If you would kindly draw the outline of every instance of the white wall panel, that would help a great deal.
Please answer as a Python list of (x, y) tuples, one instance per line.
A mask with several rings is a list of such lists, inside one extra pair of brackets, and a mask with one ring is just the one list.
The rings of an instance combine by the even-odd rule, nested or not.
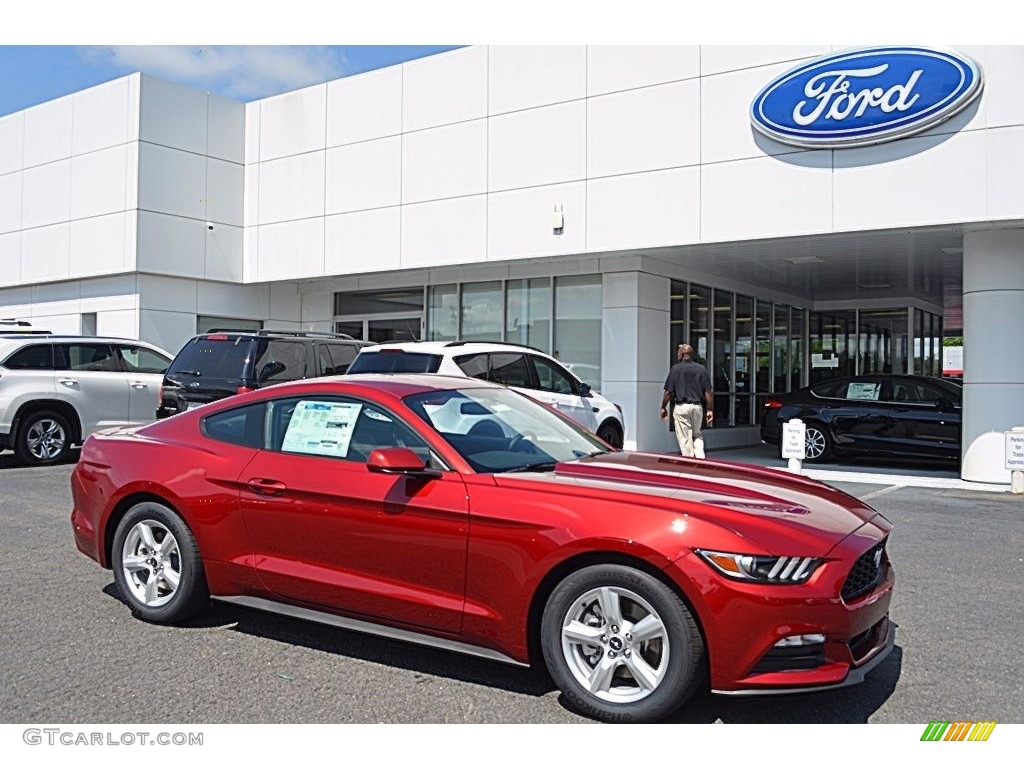
[(702, 166), (701, 188), (701, 239), (705, 242), (726, 241), (828, 232), (832, 225), (832, 202), (831, 175), (827, 171), (831, 164), (831, 151), (816, 151), (784, 156)]
[(259, 226), (246, 226), (243, 231), (243, 257), (242, 266), (244, 282), (250, 282), (256, 280), (258, 275), (258, 244)]
[(206, 153), (207, 143), (208, 103), (207, 92), (144, 75), (141, 80), (140, 140), (164, 146), (201, 154)]
[[(38, 328), (44, 328), (56, 334), (76, 335), (80, 333), (81, 323), (80, 313), (76, 312), (66, 314), (46, 313), (38, 313), (33, 311), (31, 318), (32, 324)], [(33, 310), (38, 309), (33, 306)]]
[(477, 120), (406, 135), (402, 142), (402, 202), (407, 203), (484, 193), (487, 188), (487, 120)]
[(123, 271), (125, 267), (125, 212), (93, 217), (70, 222), (69, 259), (69, 274), (73, 277), (86, 277), (106, 273)]
[(586, 47), (581, 45), (569, 46), (541, 45), (489, 46), (489, 114), (492, 115), (583, 98), (586, 94)]
[(150, 309), (139, 309), (139, 338), (154, 344), (172, 353), (176, 353), (196, 333), (196, 317), (194, 313), (188, 312), (166, 311)]
[(23, 175), (23, 196), (22, 225), (25, 229), (68, 221), (70, 212), (71, 180), (71, 160), (64, 160), (26, 169)]
[(136, 258), (138, 270), (194, 277), (202, 277), (205, 271), (205, 240), (207, 232), (204, 221), (143, 211), (139, 211), (137, 229), (138, 254)]
[(205, 220), (206, 207), (204, 201), (206, 197), (206, 159), (201, 155), (146, 143), (141, 143), (139, 149), (139, 178), (138, 207), (148, 211), (171, 214)]
[(210, 93), (208, 100), (207, 155), (235, 163), (244, 162), (245, 146), (245, 105), (239, 102)]
[(487, 49), (481, 46), (460, 49), (403, 64), (403, 130), (410, 131), (484, 117), (487, 109)]
[[(0, 286), (20, 284), (21, 280), (21, 242), (22, 236), (21, 232), (13, 232), (6, 234), (0, 234)], [(3, 311), (4, 298), (0, 294), (0, 316), (5, 317), (9, 316)]]
[(140, 213), (137, 209), (126, 211), (124, 218), (124, 265), (126, 270), (135, 270), (137, 266), (138, 232), (138, 220)]
[(700, 216), (701, 196), (699, 167), (590, 180), (587, 186), (588, 250), (595, 251), (692, 243), (700, 240)]
[(65, 97), (25, 110), (24, 157), (24, 168), (52, 162), (70, 157), (72, 148), (72, 127), (73, 101), (71, 97)]
[(257, 278), (261, 281), (317, 276), (324, 275), (324, 219), (322, 218), (269, 225), (260, 227)]
[(586, 167), (586, 106), (581, 101), (568, 104), (515, 113), (491, 119), (489, 145), (489, 190), (492, 191), (580, 180), (584, 178)]
[[(97, 334), (103, 336), (113, 336), (131, 339), (138, 338), (138, 311), (132, 309), (97, 312)], [(163, 348), (173, 357), (177, 350)], [(83, 309), (82, 311), (92, 311)]]
[(324, 215), (325, 195), (324, 183), (325, 175), (325, 152), (315, 152), (262, 163), (260, 171), (259, 224), (266, 224)]
[(413, 267), (458, 264), (485, 260), (487, 241), (487, 204), (485, 195), (450, 200), (403, 206), (402, 211), (402, 268)]
[(260, 129), (261, 107), (262, 102), (257, 101), (245, 104), (245, 147), (244, 160), (246, 164), (253, 164), (260, 161)]
[(0, 118), (0, 176), (23, 169), (24, 137), (25, 112), (18, 112)]
[(1020, 219), (1024, 210), (1024, 186), (1021, 182), (1024, 177), (1024, 128), (1016, 127), (997, 130), (989, 130), (986, 134), (986, 214), (989, 219), (1014, 218)]
[(301, 311), (301, 298), (298, 292), (298, 286), (293, 283), (267, 285), (269, 300), (268, 318), (278, 321), (284, 320), (299, 322)]
[(788, 69), (788, 64), (744, 70), (732, 73), (702, 78), (701, 85), (700, 120), (701, 124), (701, 163), (711, 163), (795, 152), (800, 149), (764, 137), (753, 129), (750, 119), (750, 105), (760, 90), (774, 78)]
[(123, 144), (117, 146), (74, 157), (71, 161), (71, 192), (70, 217), (74, 219), (97, 216), (126, 210), (127, 163), (128, 146)]
[[(78, 304), (81, 294), (81, 281), (63, 281), (36, 285), (31, 287), (32, 302), (43, 311), (57, 313), (68, 311), (78, 311)], [(71, 305), (66, 302), (73, 302)]]
[[(995, 127), (1024, 124), (1024, 88), (1021, 88), (1021, 79), (1024, 72), (1024, 46), (986, 46), (978, 57), (985, 73), (985, 90), (982, 97), (986, 111), (986, 123), (988, 127)], [(969, 54), (973, 52), (968, 49), (956, 48)]]
[(259, 178), (261, 165), (257, 163), (244, 165), (244, 224), (251, 225), (258, 223), (259, 219)]
[(325, 273), (329, 275), (341, 275), (363, 272), (399, 269), (401, 257), (401, 215), (398, 206), (326, 217), (326, 260)]
[(98, 311), (112, 309), (131, 309), (137, 307), (137, 287), (138, 277), (133, 274), (120, 274), (89, 279), (78, 281), (78, 293), (81, 299), (81, 311)]
[(145, 310), (162, 310), (175, 311), (194, 314), (197, 310), (197, 280), (143, 274), (139, 274), (138, 279), (138, 291), (141, 298), (141, 308)]
[(210, 314), (231, 317), (240, 317), (266, 320), (269, 316), (269, 306), (270, 287), (266, 285), (236, 286), (200, 280), (197, 285), (197, 310), (199, 314)]
[(330, 330), (329, 322), (333, 315), (333, 292), (325, 291), (309, 294), (302, 294), (301, 299), (302, 312), (301, 318), (304, 328), (312, 324), (324, 323), (329, 324), (322, 330)]
[(700, 71), (700, 50), (698, 46), (668, 46), (664, 45), (622, 46), (589, 46), (587, 70), (588, 83), (587, 94), (594, 95), (699, 77)]
[(262, 100), (260, 111), (260, 159), (264, 161), (326, 148), (326, 83), (282, 95)]
[(873, 147), (836, 152), (834, 178), (835, 226), (837, 230), (866, 229), (938, 224), (984, 218), (986, 208), (986, 145), (984, 132), (969, 132), (946, 138), (912, 138)]
[(242, 164), (207, 157), (206, 164), (206, 208), (205, 219), (211, 222), (241, 226), (243, 222), (243, 198), (244, 176)]
[(129, 117), (128, 106), (129, 78), (125, 77), (114, 81), (81, 91), (73, 95), (73, 113), (72, 154), (78, 155), (110, 147), (121, 145), (128, 141), (128, 129)]
[(141, 123), (141, 87), (142, 75), (140, 71), (126, 77), (128, 86), (127, 99), (127, 130), (126, 141), (134, 142), (139, 140)]
[(586, 138), (587, 146), (587, 170), (589, 178), (698, 164), (700, 159), (701, 139), (699, 115), (700, 103), (700, 89), (698, 80), (687, 81), (592, 98), (588, 105)]
[[(586, 249), (586, 194), (584, 181), (576, 183), (492, 194), (488, 196), (488, 236), (487, 259), (492, 260), (523, 258), (582, 252)], [(552, 215), (556, 206), (561, 207), (564, 217), (563, 234), (555, 235), (552, 225)]]
[(828, 54), (833, 49), (828, 45), (790, 45), (768, 46), (734, 45), (712, 45), (701, 47), (701, 74), (708, 75), (785, 62), (789, 63), (786, 69), (797, 65), (798, 60)]
[(0, 233), (12, 232), (20, 230), (22, 226), (23, 196), (23, 175), (20, 171), (0, 176)]
[(126, 148), (125, 200), (125, 205), (126, 209), (138, 209), (139, 172), (139, 161), (140, 143), (136, 141), (128, 144)]
[(327, 146), (331, 147), (396, 135), (402, 132), (402, 67), (397, 66), (344, 78), (327, 83)]
[(330, 214), (398, 205), (401, 201), (402, 167), (401, 137), (392, 137), (329, 149), (326, 154), (326, 213)]
[(67, 279), (69, 272), (69, 223), (65, 223), (23, 231), (22, 239), (21, 277), (25, 282), (60, 280)]
[(209, 279), (242, 283), (243, 279), (243, 228), (238, 226), (224, 225), (217, 225), (214, 231), (207, 231), (205, 239), (205, 259), (204, 276)]

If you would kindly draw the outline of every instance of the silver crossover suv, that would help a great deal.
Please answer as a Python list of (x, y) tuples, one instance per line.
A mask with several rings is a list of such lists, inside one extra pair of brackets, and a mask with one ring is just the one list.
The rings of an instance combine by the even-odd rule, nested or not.
[(7, 334), (0, 332), (0, 448), (13, 448), (22, 461), (32, 464), (49, 464), (63, 460), (73, 445), (80, 444), (91, 432), (108, 427), (145, 424), (154, 420), (164, 373), (172, 358), (167, 352), (147, 343), (120, 338), (46, 335), (25, 333)]

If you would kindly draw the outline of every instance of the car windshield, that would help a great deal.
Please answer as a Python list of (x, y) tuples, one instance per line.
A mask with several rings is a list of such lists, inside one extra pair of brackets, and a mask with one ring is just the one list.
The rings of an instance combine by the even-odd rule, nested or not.
[(441, 361), (441, 356), (432, 354), (408, 352), (398, 349), (379, 351), (361, 351), (347, 371), (348, 374), (365, 373), (434, 373), (438, 371)]
[(468, 387), (464, 389), (428, 392), (403, 398), (406, 405), (445, 440), (478, 472), (542, 471), (551, 470), (556, 462), (569, 461), (605, 452), (606, 448), (597, 438), (527, 397), (508, 389)]

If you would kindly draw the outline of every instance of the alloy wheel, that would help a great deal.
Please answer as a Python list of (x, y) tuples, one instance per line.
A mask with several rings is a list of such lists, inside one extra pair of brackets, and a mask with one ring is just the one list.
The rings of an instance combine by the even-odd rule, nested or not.
[(631, 590), (616, 586), (606, 586), (590, 590), (574, 601), (562, 623), (561, 634), (562, 655), (569, 671), (582, 687), (593, 695), (609, 703), (624, 704), (642, 700), (655, 691), (665, 678), (669, 668), (670, 647), (668, 631), (663, 620), (649, 602)]
[(27, 448), (32, 457), (39, 461), (50, 461), (58, 457), (65, 448), (67, 441), (67, 435), (63, 426), (54, 419), (44, 418), (33, 423), (29, 428), (26, 437)]
[(827, 444), (827, 438), (821, 430), (815, 427), (808, 426), (805, 431), (805, 458), (808, 460), (814, 460), (820, 458), (826, 452)]
[(147, 607), (153, 608), (165, 605), (174, 597), (181, 581), (181, 557), (177, 541), (168, 528), (158, 521), (147, 519), (139, 522), (131, 528), (126, 537), (122, 549), (122, 568), (126, 583), (134, 598)]

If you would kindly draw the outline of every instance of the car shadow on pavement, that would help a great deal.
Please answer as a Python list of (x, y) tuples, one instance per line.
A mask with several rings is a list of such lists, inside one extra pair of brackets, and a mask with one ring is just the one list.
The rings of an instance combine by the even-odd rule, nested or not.
[[(11, 469), (19, 469), (34, 468), (31, 464), (21, 461), (13, 451), (0, 450), (0, 470)], [(71, 465), (77, 463), (80, 455), (80, 449), (76, 448), (70, 450), (69, 454), (64, 460), (51, 464), (43, 465), (49, 467)]]
[[(510, 692), (540, 697), (556, 689), (543, 667), (522, 668), (452, 652), (362, 633), (212, 601), (209, 609), (198, 619), (175, 626), (183, 630), (230, 630), (291, 645), (434, 676), (503, 689)], [(113, 581), (103, 588), (103, 592), (128, 607)]]

